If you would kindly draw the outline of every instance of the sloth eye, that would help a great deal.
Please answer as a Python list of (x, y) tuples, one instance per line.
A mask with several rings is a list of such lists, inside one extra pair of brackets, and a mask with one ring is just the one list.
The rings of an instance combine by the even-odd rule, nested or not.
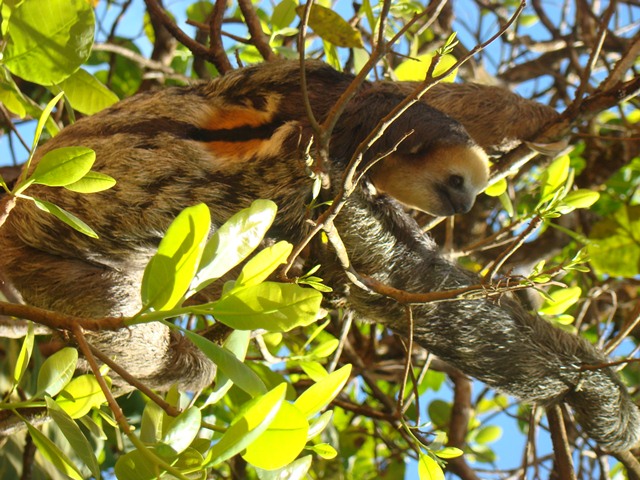
[(461, 189), (464, 185), (464, 179), (462, 176), (458, 175), (451, 175), (448, 180), (448, 182), (449, 186), (455, 189)]

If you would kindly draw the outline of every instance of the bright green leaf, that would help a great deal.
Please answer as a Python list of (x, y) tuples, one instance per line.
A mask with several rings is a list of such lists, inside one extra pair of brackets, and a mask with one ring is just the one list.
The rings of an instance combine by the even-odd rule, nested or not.
[(266, 430), (275, 418), (283, 402), (286, 391), (286, 384), (282, 383), (267, 393), (251, 401), (232, 423), (220, 440), (211, 448), (207, 455), (206, 466), (214, 466), (228, 459), (244, 450)]
[(479, 430), (475, 436), (475, 441), (480, 444), (485, 444), (492, 443), (500, 439), (502, 435), (502, 428), (498, 426), (494, 425), (490, 425), (484, 427)]
[(252, 259), (247, 262), (238, 276), (235, 287), (250, 286), (257, 285), (265, 280), (281, 265), (285, 263), (293, 248), (291, 244), (285, 241), (281, 241), (258, 252)]
[(275, 203), (269, 200), (255, 200), (251, 206), (235, 214), (219, 228), (207, 243), (196, 275), (192, 284), (192, 292), (198, 291), (219, 278), (241, 262), (250, 255), (261, 242), (274, 220), (277, 210)]
[(16, 360), (13, 376), (14, 384), (19, 385), (29, 365), (29, 363), (33, 350), (35, 336), (32, 322), (29, 322), (27, 334), (23, 339), (20, 351)]
[(321, 457), (326, 460), (331, 460), (337, 456), (337, 452), (334, 447), (327, 443), (322, 443), (316, 444), (307, 448), (312, 451)]
[(93, 375), (87, 374), (73, 379), (60, 393), (55, 400), (61, 408), (72, 418), (76, 419), (86, 415), (93, 407), (98, 407), (106, 402), (106, 398), (96, 379)]
[(507, 189), (507, 182), (504, 178), (490, 185), (484, 192), (486, 195), (493, 197), (497, 197), (503, 194)]
[(549, 293), (551, 299), (546, 301), (544, 306), (538, 311), (542, 314), (549, 315), (558, 315), (564, 313), (567, 309), (578, 301), (582, 292), (581, 288), (576, 286), (577, 287), (561, 288)]
[(540, 180), (542, 187), (540, 199), (540, 204), (549, 201), (564, 184), (568, 177), (570, 165), (570, 159), (568, 155), (563, 155), (550, 164), (543, 173)]
[(56, 187), (68, 185), (78, 181), (89, 172), (96, 158), (94, 150), (83, 147), (61, 147), (46, 153), (40, 160), (35, 169), (29, 178), (33, 183)]
[(307, 436), (307, 440), (311, 440), (318, 435), (323, 432), (330, 422), (333, 416), (333, 411), (330, 410), (323, 413), (316, 419), (311, 424), (309, 428)]
[(298, 399), (293, 404), (309, 418), (320, 412), (324, 408), (338, 395), (348, 381), (351, 371), (351, 365), (348, 364), (330, 374), (325, 378), (310, 387), (298, 397)]
[(569, 205), (575, 208), (589, 208), (599, 199), (600, 195), (598, 192), (590, 190), (584, 189), (580, 189), (573, 191), (569, 192), (563, 201), (564, 204)]
[(185, 209), (178, 215), (169, 227), (159, 246), (156, 254), (147, 265), (142, 282), (141, 293), (143, 305), (143, 310), (167, 310), (173, 308), (180, 303), (188, 289), (195, 274), (203, 253), (211, 225), (210, 212), (207, 206), (201, 203)]
[(46, 394), (53, 397), (59, 393), (70, 381), (77, 367), (78, 353), (76, 349), (69, 347), (65, 347), (52, 355), (45, 360), (38, 373), (37, 386), (38, 395)]
[(13, 11), (9, 19), (5, 38), (4, 63), (11, 72), (26, 80), (43, 85), (51, 85), (59, 83), (76, 71), (89, 57), (94, 38), (94, 12), (87, 0), (48, 0), (46, 1), (25, 1)]
[[(414, 58), (404, 60), (394, 71), (394, 72), (399, 81), (424, 81), (426, 77), (435, 54), (429, 53), (427, 54), (419, 55)], [(433, 72), (434, 77), (441, 75), (454, 65), (457, 61), (453, 55), (446, 54), (442, 56), (439, 60)], [(458, 70), (455, 70), (441, 81), (446, 82), (454, 82)]]
[[(281, 468), (289, 464), (299, 455), (306, 443), (309, 424), (305, 416), (299, 409), (287, 402), (283, 402), (276, 416), (267, 429), (253, 442), (247, 448), (243, 458), (252, 465), (265, 470), (273, 470)], [(278, 449), (274, 449), (274, 445), (278, 445)]]
[(42, 200), (34, 198), (28, 198), (33, 201), (38, 208), (53, 215), (66, 224), (83, 234), (93, 238), (98, 238), (98, 235), (84, 222), (74, 215), (52, 203)]
[(441, 467), (434, 459), (427, 455), (422, 453), (419, 455), (418, 470), (420, 480), (445, 480), (445, 477)]
[(603, 219), (595, 224), (592, 229), (589, 238), (588, 252), (591, 264), (598, 274), (631, 278), (640, 274), (640, 206), (628, 206), (624, 205), (608, 217)]
[(434, 454), (440, 458), (446, 459), (455, 458), (459, 457), (459, 456), (463, 455), (463, 451), (455, 447), (446, 447), (441, 450), (437, 451), (433, 451)]
[(60, 83), (59, 87), (63, 90), (71, 105), (76, 110), (87, 115), (92, 115), (114, 104), (119, 100), (118, 96), (109, 89), (92, 75), (83, 69), (79, 69), (69, 77)]
[(275, 30), (280, 30), (290, 25), (294, 20), (296, 16), (296, 12), (297, 2), (294, 0), (281, 0), (273, 9), (271, 21)]
[(94, 193), (106, 190), (112, 187), (116, 184), (116, 180), (108, 175), (94, 171), (89, 171), (86, 175), (76, 182), (66, 185), (63, 187), (69, 190), (80, 193)]
[(317, 382), (327, 377), (328, 373), (324, 367), (319, 362), (315, 361), (300, 361), (299, 365), (306, 374), (315, 382)]
[(299, 285), (270, 282), (265, 282), (257, 285), (231, 290), (212, 306), (211, 312), (217, 320), (235, 329), (246, 330), (264, 329), (268, 331), (285, 332), (299, 326), (307, 326), (316, 320), (322, 299), (322, 294), (314, 289), (300, 287)]

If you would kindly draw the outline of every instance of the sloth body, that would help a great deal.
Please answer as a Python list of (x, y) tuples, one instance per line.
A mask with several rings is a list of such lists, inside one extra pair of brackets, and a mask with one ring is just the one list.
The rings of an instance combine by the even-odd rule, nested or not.
[[(84, 196), (65, 190), (31, 186), (32, 195), (54, 202), (88, 222), (101, 237), (97, 240), (82, 235), (26, 202), (18, 202), (0, 233), (0, 267), (29, 304), (81, 316), (133, 315), (140, 307), (139, 288), (143, 270), (171, 221), (183, 208), (204, 201), (210, 208), (215, 227), (257, 198), (271, 198), (280, 210), (268, 237), (297, 243), (309, 229), (305, 216), (313, 187), (303, 153), (313, 135), (303, 106), (297, 63), (281, 62), (246, 68), (207, 84), (138, 95), (68, 128), (37, 151), (37, 159), (49, 150), (63, 146), (85, 146), (96, 150), (95, 170), (111, 175), (119, 181), (112, 190)], [(435, 245), (385, 192), (408, 205), (444, 215), (467, 211), (487, 180), (486, 156), (458, 122), (423, 103), (417, 103), (396, 120), (366, 154), (365, 162), (389, 154), (375, 165), (361, 187), (352, 194), (335, 223), (355, 269), (393, 287), (415, 292), (445, 290), (477, 284), (479, 279), (443, 258)], [(572, 406), (587, 433), (605, 447), (615, 450), (627, 449), (638, 440), (640, 416), (623, 385), (610, 369), (580, 371), (580, 365), (605, 363), (605, 357), (584, 340), (561, 331), (525, 311), (507, 295), (499, 300), (463, 300), (413, 306), (415, 341), (468, 374), (524, 400), (546, 404), (564, 400)], [(178, 382), (183, 388), (197, 388), (211, 382), (215, 367), (190, 343), (156, 322), (117, 332), (100, 332), (92, 342), (150, 386), (162, 389)], [(331, 138), (328, 170), (332, 193), (338, 189), (343, 171), (357, 146), (384, 116), (402, 101), (404, 93), (390, 83), (366, 83), (349, 103)], [(386, 325), (401, 334), (408, 335), (403, 305), (350, 285), (332, 250), (317, 243), (307, 257), (308, 265), (323, 264), (323, 277), (361, 318)], [(353, 78), (312, 61), (307, 67), (311, 108), (321, 121)]]

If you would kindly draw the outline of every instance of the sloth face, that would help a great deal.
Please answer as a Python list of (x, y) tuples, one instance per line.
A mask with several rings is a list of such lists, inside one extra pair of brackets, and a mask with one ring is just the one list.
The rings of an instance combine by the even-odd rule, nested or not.
[(483, 150), (476, 146), (445, 146), (433, 148), (428, 154), (402, 155), (390, 155), (372, 168), (371, 179), (373, 184), (378, 192), (388, 194), (408, 207), (417, 209), (438, 216), (448, 216), (469, 211), (474, 204), (476, 196), (488, 185), (488, 159)]

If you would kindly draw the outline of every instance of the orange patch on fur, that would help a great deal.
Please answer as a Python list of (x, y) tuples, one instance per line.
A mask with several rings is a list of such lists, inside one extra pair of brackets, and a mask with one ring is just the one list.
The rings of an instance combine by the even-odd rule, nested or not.
[(257, 139), (239, 142), (233, 142), (217, 141), (207, 142), (205, 146), (216, 158), (232, 160), (240, 162), (245, 161), (258, 153), (267, 140)]
[(254, 109), (241, 107), (226, 107), (224, 108), (215, 108), (204, 122), (202, 128), (214, 130), (227, 130), (242, 127), (257, 127), (261, 125), (269, 123), (273, 118), (273, 111), (262, 111)]

